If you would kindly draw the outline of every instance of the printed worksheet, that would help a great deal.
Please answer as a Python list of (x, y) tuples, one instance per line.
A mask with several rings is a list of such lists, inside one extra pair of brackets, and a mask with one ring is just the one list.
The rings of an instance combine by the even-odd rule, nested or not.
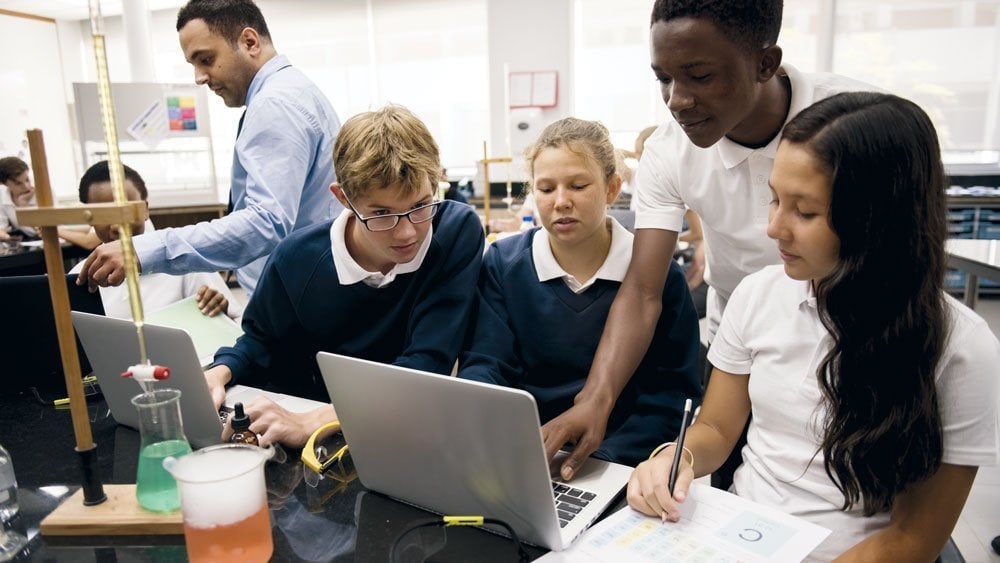
[(549, 553), (542, 561), (583, 561), (616, 563), (622, 561), (669, 563), (679, 562), (732, 563), (775, 561), (788, 562), (801, 561), (829, 535), (830, 530), (770, 508), (746, 500), (724, 491), (696, 483), (691, 485), (688, 500), (681, 505), (682, 520), (677, 523), (664, 523), (658, 518), (647, 517), (627, 507), (611, 515), (591, 528), (575, 541), (569, 550)]

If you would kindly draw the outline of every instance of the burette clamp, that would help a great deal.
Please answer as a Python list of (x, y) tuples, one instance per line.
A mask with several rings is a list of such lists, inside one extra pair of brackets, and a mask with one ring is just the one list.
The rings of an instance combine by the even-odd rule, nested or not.
[(168, 379), (170, 374), (169, 368), (165, 366), (145, 364), (137, 364), (129, 367), (127, 371), (121, 374), (121, 377), (131, 377), (135, 380), (141, 382), (149, 382), (160, 381)]

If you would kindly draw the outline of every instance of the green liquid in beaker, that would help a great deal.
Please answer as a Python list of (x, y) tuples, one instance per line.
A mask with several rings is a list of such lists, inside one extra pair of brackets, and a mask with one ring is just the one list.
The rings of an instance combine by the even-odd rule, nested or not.
[(191, 446), (184, 440), (168, 440), (148, 445), (142, 449), (139, 456), (137, 475), (137, 496), (140, 506), (148, 510), (156, 512), (170, 512), (176, 510), (181, 506), (176, 483), (172, 476), (163, 467), (162, 462), (166, 457), (171, 456), (177, 458), (192, 452)]

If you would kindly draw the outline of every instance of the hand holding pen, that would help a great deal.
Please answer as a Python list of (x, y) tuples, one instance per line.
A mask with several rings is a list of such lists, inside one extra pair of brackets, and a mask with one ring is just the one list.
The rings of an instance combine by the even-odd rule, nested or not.
[[(669, 521), (676, 522), (680, 520), (680, 511), (678, 503), (683, 501), (693, 478), (693, 454), (683, 446), (687, 430), (692, 418), (692, 403), (689, 398), (685, 403), (681, 426), (676, 442), (665, 443), (654, 450), (647, 461), (640, 463), (630, 478), (627, 490), (628, 503), (633, 509), (650, 516), (659, 516), (664, 522)], [(686, 458), (686, 464), (682, 467), (681, 458)], [(657, 455), (668, 449), (664, 455)]]

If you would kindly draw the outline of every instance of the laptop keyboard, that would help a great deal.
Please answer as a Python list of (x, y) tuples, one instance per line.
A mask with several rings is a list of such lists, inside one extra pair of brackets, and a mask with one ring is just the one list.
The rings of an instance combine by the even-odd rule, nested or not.
[(572, 487), (563, 483), (552, 481), (553, 493), (556, 503), (557, 513), (561, 528), (565, 527), (570, 521), (574, 518), (596, 497), (595, 493)]

